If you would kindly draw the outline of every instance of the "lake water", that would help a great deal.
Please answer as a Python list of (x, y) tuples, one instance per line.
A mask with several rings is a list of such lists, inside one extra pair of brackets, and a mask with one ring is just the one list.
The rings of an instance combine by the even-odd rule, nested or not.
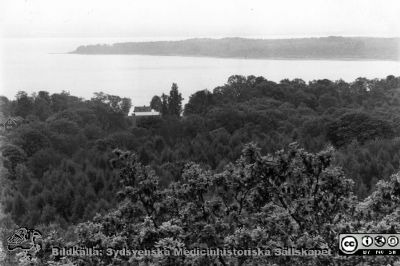
[(134, 105), (141, 105), (148, 104), (153, 96), (168, 93), (172, 83), (176, 82), (186, 101), (193, 92), (204, 89), (210, 90), (225, 83), (230, 75), (237, 74), (263, 76), (268, 79), (277, 82), (285, 78), (300, 78), (306, 81), (325, 78), (333, 80), (342, 79), (346, 81), (352, 81), (358, 77), (377, 78), (383, 78), (389, 75), (400, 76), (400, 62), (386, 61), (340, 61), (318, 60), (275, 60), (231, 59), (192, 57), (128, 55), (86, 55), (64, 54), (83, 44), (110, 43), (128, 41), (138, 41), (134, 39), (54, 39), (3, 39), (0, 61), (0, 93), (10, 98), (14, 97), (19, 90), (24, 90), (30, 93), (40, 90), (46, 90), (52, 93), (64, 90), (68, 91), (73, 95), (89, 98), (96, 92), (102, 91), (106, 93), (131, 98)]

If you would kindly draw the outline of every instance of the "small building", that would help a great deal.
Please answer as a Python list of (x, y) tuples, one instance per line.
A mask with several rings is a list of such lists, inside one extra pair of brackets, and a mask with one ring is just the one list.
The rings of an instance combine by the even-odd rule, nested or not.
[(138, 107), (134, 107), (134, 112), (133, 110), (132, 116), (138, 117), (155, 116), (160, 116), (160, 113), (150, 108), (152, 107), (149, 106), (136, 106)]
[(152, 107), (148, 106), (136, 106), (133, 111), (132, 114), (132, 120), (135, 127), (137, 126), (137, 122), (139, 119), (153, 117), (158, 117), (160, 116), (160, 112), (158, 112), (150, 108)]
[(8, 131), (13, 129), (17, 127), (22, 124), (24, 120), (23, 119), (22, 117), (10, 117), (5, 121), (1, 122), (2, 128), (2, 130)]

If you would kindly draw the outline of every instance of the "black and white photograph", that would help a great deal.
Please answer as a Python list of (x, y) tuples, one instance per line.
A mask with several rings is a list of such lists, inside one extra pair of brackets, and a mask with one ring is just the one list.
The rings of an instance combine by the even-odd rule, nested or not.
[(122, 265), (145, 266), (286, 266), (400, 266), (400, 0), (49, 0), (3, 0), (0, 4), (0, 266), (102, 266)]

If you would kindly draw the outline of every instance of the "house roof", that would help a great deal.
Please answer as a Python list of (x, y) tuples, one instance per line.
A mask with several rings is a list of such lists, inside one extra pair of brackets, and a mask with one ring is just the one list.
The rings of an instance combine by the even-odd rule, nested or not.
[(4, 123), (4, 124), (8, 123), (12, 123), (17, 124), (17, 121), (15, 119), (11, 118), (7, 119)]
[(140, 112), (152, 112), (152, 110), (150, 106), (136, 106), (135, 105), (134, 110), (135, 113)]
[(16, 124), (20, 122), (23, 122), (23, 118), (18, 116), (19, 117), (10, 117), (3, 119), (0, 123), (3, 124), (4, 124), (10, 121), (11, 123), (15, 123)]

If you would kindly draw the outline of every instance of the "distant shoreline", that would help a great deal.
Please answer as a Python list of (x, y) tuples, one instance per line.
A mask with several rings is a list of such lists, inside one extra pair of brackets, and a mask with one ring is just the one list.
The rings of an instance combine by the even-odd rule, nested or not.
[(257, 57), (259, 58), (247, 57), (232, 57), (212, 56), (192, 55), (170, 54), (138, 54), (114, 53), (100, 54), (88, 53), (86, 54), (84, 53), (66, 52), (64, 53), (48, 53), (51, 54), (75, 55), (90, 56), (111, 56), (115, 55), (124, 56), (148, 56), (161, 57), (159, 56), (166, 57), (181, 57), (190, 58), (188, 57), (197, 58), (204, 58), (225, 59), (229, 59), (252, 60), (265, 60), (288, 61), (386, 61), (399, 62), (400, 58), (398, 59), (381, 59), (359, 58), (323, 58), (321, 57), (311, 58), (287, 57), (267, 57), (263, 58)]
[(178, 41), (129, 42), (121, 43), (115, 43), (111, 45), (101, 44), (80, 46), (67, 54), (94, 55), (136, 55), (159, 56), (205, 57), (211, 58), (240, 59), (289, 60), (303, 60), (358, 61), (400, 61), (400, 38), (380, 38), (358, 37), (323, 37), (321, 38), (281, 39), (256, 39), (234, 38), (210, 39), (206, 38), (200, 39), (190, 39)]

